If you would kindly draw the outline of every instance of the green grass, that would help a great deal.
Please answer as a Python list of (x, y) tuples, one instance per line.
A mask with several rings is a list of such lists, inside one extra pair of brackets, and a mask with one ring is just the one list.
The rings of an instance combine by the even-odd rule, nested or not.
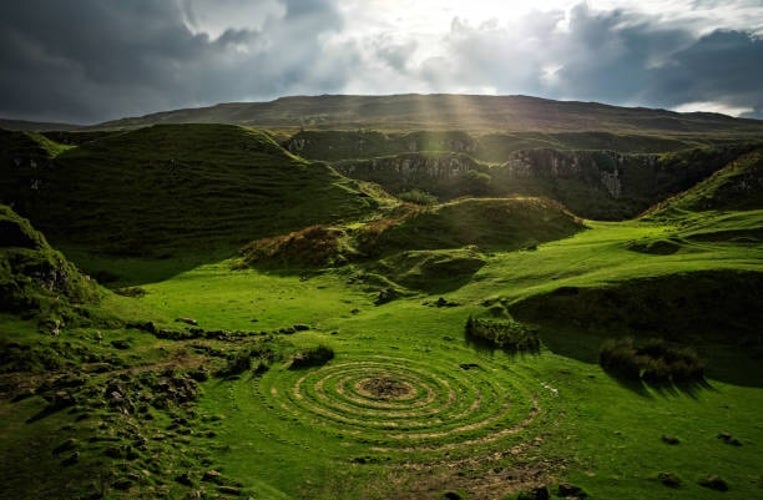
[[(64, 247), (125, 256), (164, 257), (226, 250), (231, 254), (244, 243), (254, 238), (298, 229), (308, 224), (357, 218), (372, 211), (376, 202), (369, 196), (360, 192), (356, 184), (338, 175), (327, 165), (307, 162), (290, 155), (264, 133), (228, 125), (187, 125), (183, 126), (159, 126), (111, 135), (71, 148), (49, 160), (55, 167), (42, 170), (13, 170), (15, 177), (27, 175), (26, 187), (10, 186), (0, 194), (7, 203), (18, 201), (23, 207), (22, 212), (55, 243)], [(36, 191), (29, 187), (36, 178)], [(5, 163), (3, 169), (13, 169)]]
[[(127, 470), (145, 467), (164, 473), (136, 481), (129, 492), (166, 492), (179, 495), (188, 490), (172, 478), (186, 473), (196, 487), (213, 493), (218, 486), (200, 480), (212, 468), (243, 492), (267, 498), (435, 497), (448, 490), (499, 497), (541, 483), (553, 486), (565, 480), (581, 486), (594, 497), (673, 498), (677, 493), (656, 481), (659, 472), (671, 472), (685, 480), (678, 495), (707, 499), (716, 494), (695, 484), (702, 475), (718, 474), (730, 483), (733, 496), (757, 496), (759, 454), (754, 443), (762, 438), (757, 416), (763, 402), (762, 386), (721, 382), (709, 374), (709, 386), (690, 393), (626, 387), (604, 373), (597, 365), (557, 348), (568, 330), (543, 327), (540, 335), (547, 347), (537, 355), (517, 356), (471, 349), (462, 335), (467, 316), (565, 284), (582, 286), (668, 273), (679, 269), (738, 268), (759, 269), (759, 249), (733, 245), (705, 245), (669, 255), (641, 254), (628, 249), (628, 240), (665, 236), (680, 227), (644, 223), (589, 223), (590, 229), (530, 251), (495, 252), (469, 283), (446, 296), (462, 306), (436, 308), (422, 294), (375, 306), (376, 293), (360, 282), (349, 284), (357, 271), (351, 267), (301, 277), (251, 270), (231, 270), (232, 261), (204, 265), (160, 282), (143, 285), (147, 295), (133, 299), (113, 297), (104, 305), (114, 311), (154, 310), (156, 321), (170, 325), (177, 317), (191, 317), (205, 330), (272, 331), (301, 322), (311, 329), (275, 337), (275, 346), (286, 355), (263, 374), (244, 373), (234, 380), (214, 378), (201, 384), (203, 392), (189, 421), (193, 433), (170, 448), (158, 441), (149, 447), (155, 459), (139, 457)], [(158, 341), (132, 330), (114, 337), (136, 336), (131, 349), (117, 353), (129, 364), (149, 366), (158, 362), (192, 363), (216, 349), (229, 353), (266, 338), (257, 336), (237, 341)], [(33, 446), (40, 457), (62, 439), (57, 427), (71, 421), (82, 438), (95, 430), (61, 412), (23, 426), (24, 433), (3, 434), (3, 450), (14, 450), (33, 435), (49, 437)], [(287, 370), (289, 354), (321, 344), (331, 347), (336, 356), (323, 367)], [(12, 423), (28, 417), (38, 398), (22, 403), (0, 402), (0, 408)], [(166, 433), (172, 418), (152, 409), (156, 419), (139, 423), (142, 434)], [(36, 490), (14, 481), (14, 492), (48, 491), (49, 483), (35, 475)], [(715, 436), (727, 431), (742, 441), (742, 447), (729, 446)], [(83, 468), (99, 448), (82, 445)], [(681, 444), (671, 447), (660, 441), (663, 433), (678, 436)], [(90, 330), (64, 332), (67, 337), (95, 334)], [(593, 335), (589, 344), (597, 350), (603, 338)], [(108, 424), (118, 430), (134, 417)], [(206, 362), (222, 367), (225, 359), (212, 357)], [(392, 387), (392, 393), (374, 393), (374, 387)], [(568, 342), (586, 346), (584, 334)], [(113, 478), (127, 477), (115, 467)], [(745, 358), (737, 349), (734, 360)]]
[[(285, 152), (265, 134), (238, 127), (196, 126), (182, 129), (170, 126), (101, 136), (66, 151), (34, 151), (72, 175), (60, 185), (89, 194), (65, 241), (67, 254), (91, 273), (112, 272), (114, 287), (139, 284), (142, 292), (128, 298), (100, 289), (98, 303), (72, 309), (78, 319), (52, 332), (27, 315), (0, 313), (0, 475), (4, 478), (3, 497), (27, 498), (212, 496), (233, 493), (261, 498), (438, 498), (450, 490), (472, 498), (509, 498), (539, 485), (578, 484), (594, 498), (714, 498), (719, 494), (698, 485), (699, 479), (715, 473), (730, 484), (729, 498), (760, 497), (763, 388), (760, 333), (761, 209), (744, 204), (706, 212), (678, 203), (642, 219), (615, 223), (579, 220), (554, 202), (531, 198), (461, 200), (431, 207), (399, 207), (382, 193), (338, 176), (326, 165), (308, 163)], [(662, 333), (691, 345), (706, 362), (705, 384), (653, 386), (611, 378), (596, 362), (602, 343), (621, 336), (644, 337)], [(280, 235), (318, 223), (341, 229), (341, 241), (363, 257), (339, 267), (322, 267), (309, 259), (283, 260), (276, 266), (241, 267), (241, 257), (228, 258), (236, 239)], [(542, 347), (532, 354), (474, 347), (463, 334), (470, 316), (538, 332)], [(131, 256), (105, 254), (110, 232), (97, 230), (96, 220), (126, 230), (135, 221), (152, 251)], [(4, 212), (16, 230), (4, 233), (14, 252), (53, 251), (25, 220)], [(199, 175), (178, 178), (188, 199), (174, 199), (171, 182), (160, 195), (149, 189), (172, 159)], [(687, 197), (718, 199), (740, 174), (731, 167)], [(35, 284), (35, 270), (8, 264), (0, 276)], [(321, 366), (294, 367), (292, 360), (325, 345)], [(91, 167), (94, 179), (123, 179), (125, 185), (78, 185)], [(667, 472), (684, 480), (678, 491), (660, 484), (658, 474)], [(119, 213), (128, 202), (148, 207), (142, 214)], [(160, 203), (181, 211), (159, 218)], [(45, 213), (48, 222), (66, 219), (64, 213)], [(68, 198), (51, 193), (50, 208)], [(665, 435), (678, 438), (678, 445), (664, 443)], [(378, 300), (390, 288), (395, 300)], [(225, 196), (252, 204), (234, 206)], [(129, 199), (137, 186), (148, 191)], [(156, 194), (156, 206), (141, 197)], [(84, 250), (89, 237), (96, 252)]]

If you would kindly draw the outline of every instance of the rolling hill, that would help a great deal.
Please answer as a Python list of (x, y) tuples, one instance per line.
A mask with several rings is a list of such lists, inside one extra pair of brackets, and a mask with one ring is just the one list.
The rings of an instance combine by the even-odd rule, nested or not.
[(182, 250), (218, 247), (234, 248), (253, 238), (297, 229), (306, 224), (332, 222), (360, 216), (373, 210), (374, 199), (358, 190), (356, 184), (339, 175), (327, 164), (307, 162), (288, 153), (264, 133), (229, 125), (162, 125), (101, 137), (79, 145), (60, 145), (43, 136), (20, 133), (4, 133), (5, 140), (15, 146), (4, 150), (0, 198), (27, 216), (54, 241), (67, 245), (123, 255), (160, 255)]
[(230, 123), (270, 128), (305, 127), (324, 129), (422, 130), (517, 131), (561, 132), (600, 131), (611, 133), (635, 132), (639, 135), (746, 135), (759, 134), (763, 129), (760, 121), (735, 119), (727, 116), (709, 113), (681, 113), (643, 108), (626, 108), (594, 103), (551, 100), (525, 96), (494, 96), (435, 94), (430, 95), (407, 94), (386, 96), (365, 96), (337, 95), (284, 97), (270, 102), (258, 103), (227, 103), (210, 107), (170, 111), (99, 124), (99, 128), (138, 127), (162, 123)]

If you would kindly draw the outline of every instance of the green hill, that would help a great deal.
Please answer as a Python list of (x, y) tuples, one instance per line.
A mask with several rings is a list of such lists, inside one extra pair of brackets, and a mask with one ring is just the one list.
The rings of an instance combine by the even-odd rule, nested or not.
[(763, 149), (756, 149), (743, 155), (716, 172), (710, 177), (688, 190), (660, 204), (648, 213), (650, 217), (657, 217), (688, 211), (697, 212), (715, 210), (747, 210), (763, 208)]
[(0, 312), (12, 313), (29, 317), (37, 317), (42, 320), (59, 323), (72, 317), (72, 306), (97, 302), (99, 295), (97, 284), (82, 274), (58, 252), (51, 248), (42, 234), (35, 230), (27, 220), (19, 216), (7, 206), (0, 204)]
[(27, 149), (7, 154), (1, 168), (0, 199), (17, 207), (56, 243), (123, 255), (166, 255), (178, 251), (218, 247), (233, 248), (253, 238), (297, 229), (307, 224), (331, 222), (360, 216), (373, 208), (375, 202), (325, 164), (307, 162), (289, 154), (264, 133), (229, 125), (164, 125), (110, 135), (75, 146), (60, 146), (64, 151), (54, 157), (30, 136), (17, 133), (10, 137)]

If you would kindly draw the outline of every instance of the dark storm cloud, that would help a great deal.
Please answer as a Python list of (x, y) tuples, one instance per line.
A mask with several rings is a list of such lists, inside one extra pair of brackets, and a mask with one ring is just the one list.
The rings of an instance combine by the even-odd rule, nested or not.
[[(374, 9), (387, 3), (356, 3), (354, 15), (340, 9), (340, 0), (129, 0), (29, 0), (0, 3), (0, 116), (19, 119), (91, 122), (176, 108), (214, 104), (218, 102), (269, 99), (284, 95), (352, 92), (383, 93), (417, 91), (522, 93), (560, 99), (596, 100), (616, 104), (674, 108), (691, 103), (713, 103), (717, 109), (751, 110), (748, 116), (763, 117), (763, 41), (739, 30), (696, 29), (697, 19), (677, 21), (624, 9), (596, 10), (584, 2), (567, 11), (535, 11), (521, 19), (493, 20), (475, 25), (455, 17), (443, 36), (395, 31), (395, 23), (375, 25)], [(697, 0), (696, 8), (724, 9), (728, 2)], [(752, 2), (739, 2), (732, 5), (750, 10)]]
[(0, 8), (0, 65), (3, 75), (0, 85), (0, 115), (29, 119), (89, 122), (171, 108), (253, 98), (266, 98), (305, 90), (304, 82), (314, 82), (328, 92), (341, 90), (352, 60), (345, 46), (341, 57), (328, 57), (317, 40), (322, 34), (342, 28), (342, 20), (331, 3), (319, 0), (286, 2), (286, 16), (282, 19), (269, 18), (261, 30), (227, 29), (214, 38), (202, 32), (194, 34), (183, 20), (193, 19), (193, 11), (176, 2), (144, 0), (79, 0), (65, 1), (26, 0), (22, 2), (5, 2)]
[(687, 48), (674, 54), (669, 64), (654, 71), (649, 98), (667, 105), (679, 104), (683, 102), (695, 102), (718, 101), (740, 107), (750, 107), (755, 110), (747, 115), (763, 118), (763, 40), (735, 31), (716, 31), (703, 37)]
[(657, 17), (620, 10), (594, 12), (585, 3), (571, 9), (566, 27), (560, 28), (561, 12), (535, 12), (513, 25), (507, 26), (490, 23), (474, 27), (455, 20), (445, 43), (450, 57), (435, 57), (424, 62), (420, 68), (421, 76), (439, 88), (446, 88), (454, 82), (466, 82), (473, 86), (492, 87), (499, 93), (532, 93), (554, 98), (603, 101), (618, 104), (672, 107), (695, 102), (715, 102), (731, 108), (755, 108), (749, 116), (763, 117), (760, 106), (763, 99), (763, 41), (749, 34), (736, 31), (716, 31), (698, 38), (686, 27), (666, 25)]

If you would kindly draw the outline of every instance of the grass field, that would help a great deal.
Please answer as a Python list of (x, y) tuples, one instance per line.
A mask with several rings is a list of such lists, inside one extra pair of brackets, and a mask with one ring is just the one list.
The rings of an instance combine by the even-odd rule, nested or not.
[[(530, 198), (462, 200), (428, 207), (401, 205), (380, 191), (342, 177), (327, 166), (290, 156), (266, 135), (244, 129), (193, 128), (192, 144), (178, 146), (175, 126), (101, 137), (89, 145), (34, 153), (70, 162), (75, 154), (105, 162), (108, 179), (131, 164), (154, 165), (140, 133), (164, 140), (159, 157), (223, 135), (251, 146), (256, 166), (229, 157), (212, 191), (241, 175), (261, 173), (301, 203), (274, 220), (272, 197), (237, 191), (236, 200), (260, 200), (235, 220), (249, 225), (232, 232), (214, 223), (232, 207), (223, 203), (205, 210), (177, 212), (166, 235), (155, 213), (140, 219), (146, 239), (164, 252), (97, 253), (72, 240), (62, 246), (66, 257), (90, 274), (111, 277), (110, 292), (79, 273), (15, 215), (3, 208), (4, 227), (22, 232), (0, 244), (0, 289), (43, 296), (56, 316), (26, 302), (0, 314), (0, 469), (2, 498), (252, 497), (257, 498), (527, 498), (536, 487), (594, 498), (756, 498), (762, 495), (763, 340), (760, 336), (763, 210), (753, 190), (738, 191), (758, 179), (759, 154), (744, 156), (690, 191), (631, 221), (605, 222), (578, 219), (552, 201)], [(599, 367), (598, 356), (605, 341), (625, 337), (661, 337), (693, 348), (706, 363), (703, 380), (689, 384), (657, 384), (614, 377)], [(472, 342), (464, 335), (468, 318), (516, 324), (538, 333), (543, 344), (538, 353), (514, 353)], [(348, 258), (316, 264), (277, 256), (328, 234), (338, 234)], [(15, 264), (16, 255), (57, 258), (50, 274), (66, 268), (65, 284), (82, 285), (85, 295)], [(229, 251), (246, 232), (256, 242), (275, 242), (270, 261)], [(112, 208), (127, 199), (124, 186), (111, 186), (113, 198), (97, 201), (114, 224), (134, 217)], [(212, 160), (201, 153), (191, 166), (207, 172), (185, 179), (201, 190), (203, 177), (227, 153), (223, 147)], [(103, 250), (108, 232), (97, 233), (97, 216), (74, 223)], [(106, 140), (135, 155), (104, 161)], [(315, 187), (322, 195), (303, 199), (296, 188), (305, 182), (305, 194)], [(299, 214), (320, 206), (303, 225)]]
[[(233, 378), (213, 378), (201, 384), (202, 395), (180, 428), (157, 410), (155, 419), (140, 424), (142, 435), (175, 435), (173, 447), (162, 446), (134, 460), (113, 460), (114, 477), (122, 479), (142, 467), (160, 472), (135, 482), (144, 491), (182, 496), (189, 488), (172, 479), (187, 474), (192, 488), (214, 491), (222, 486), (201, 479), (211, 469), (222, 474), (214, 480), (262, 498), (430, 498), (452, 491), (470, 498), (501, 498), (536, 486), (572, 482), (596, 498), (711, 498), (719, 493), (696, 484), (705, 475), (717, 474), (729, 484), (732, 498), (753, 498), (761, 492), (758, 442), (763, 436), (758, 417), (763, 401), (760, 377), (734, 384), (740, 377), (724, 376), (731, 366), (710, 356), (708, 384), (690, 389), (623, 386), (595, 365), (595, 355), (607, 332), (542, 327), (545, 348), (537, 355), (512, 355), (470, 347), (462, 335), (467, 315), (495, 315), (495, 304), (510, 306), (518, 299), (561, 285), (591, 286), (681, 270), (740, 268), (760, 271), (760, 247), (708, 244), (689, 247), (683, 256), (641, 254), (627, 248), (628, 241), (671, 233), (676, 228), (639, 222), (614, 224), (587, 222), (591, 228), (569, 238), (538, 246), (537, 250), (491, 254), (471, 283), (445, 297), (457, 306), (435, 308), (433, 297), (421, 293), (375, 307), (375, 293), (362, 284), (352, 284), (353, 268), (331, 269), (308, 278), (253, 270), (231, 270), (231, 260), (205, 265), (161, 282), (143, 285), (146, 295), (137, 299), (111, 299), (124, 315), (138, 308), (153, 312), (156, 322), (170, 325), (175, 317), (193, 318), (205, 330), (252, 331), (258, 334), (235, 340), (154, 341), (150, 335), (126, 330), (121, 336), (137, 339), (122, 355), (128, 365), (174, 364), (180, 367), (203, 363), (215, 349), (238, 350), (267, 343), (283, 354), (264, 374), (247, 371)], [(323, 367), (289, 370), (290, 352), (321, 344), (332, 347), (337, 356)], [(93, 432), (91, 417), (74, 424), (78, 417), (56, 413), (20, 429), (43, 436), (60, 426), (74, 427), (73, 432)], [(2, 412), (15, 423), (39, 409), (36, 396), (19, 403), (2, 402)], [(756, 363), (732, 343), (705, 347), (733, 353), (736, 369), (743, 371)], [(676, 491), (659, 483), (659, 473), (672, 473), (684, 481)], [(5, 433), (3, 449), (14, 449), (12, 441), (29, 434)], [(304, 323), (309, 330), (279, 335), (278, 329)], [(94, 335), (87, 328), (67, 332), (67, 338), (80, 339)], [(732, 447), (716, 436), (726, 431), (742, 444)], [(111, 425), (119, 429), (138, 415), (118, 417)], [(662, 435), (678, 437), (678, 445), (664, 444)]]

